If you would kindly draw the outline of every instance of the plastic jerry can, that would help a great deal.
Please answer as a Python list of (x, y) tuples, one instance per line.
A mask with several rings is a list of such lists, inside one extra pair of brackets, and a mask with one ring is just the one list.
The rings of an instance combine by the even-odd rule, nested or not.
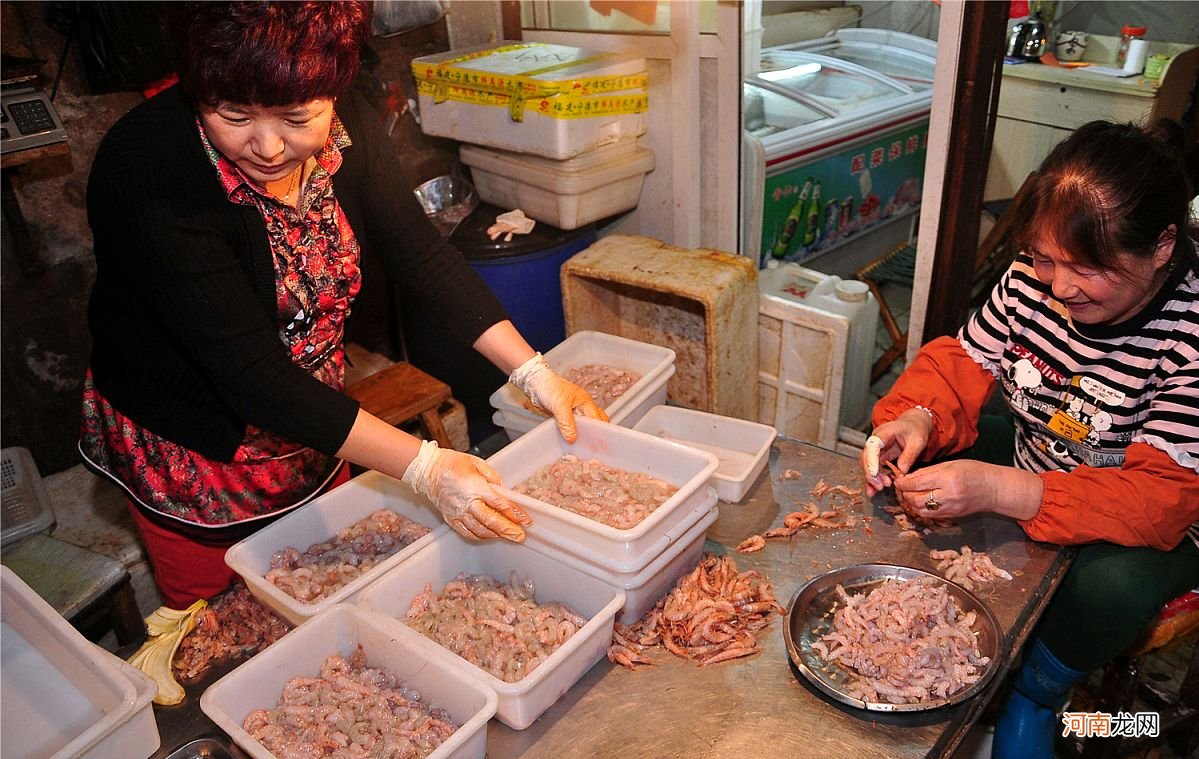
[[(865, 283), (857, 280), (845, 280), (791, 263), (780, 264), (772, 260), (759, 274), (759, 292), (794, 304), (794, 322), (802, 325), (807, 309), (845, 318), (850, 326), (844, 357), (829, 356), (829, 363), (835, 367), (844, 366), (843, 372), (834, 371), (829, 380), (841, 383), (841, 406), (839, 416), (841, 426), (858, 428), (868, 420), (870, 379), (879, 315), (878, 303)], [(803, 351), (806, 346), (783, 346), (784, 352)], [(802, 339), (803, 331), (796, 331), (797, 339)]]

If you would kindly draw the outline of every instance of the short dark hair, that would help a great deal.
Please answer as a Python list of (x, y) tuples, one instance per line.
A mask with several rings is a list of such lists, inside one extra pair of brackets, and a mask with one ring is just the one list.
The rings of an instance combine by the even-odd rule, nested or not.
[(361, 46), (365, 40), (369, 13), (366, 2), (346, 1), (325, 2), (183, 2), (168, 10), (180, 84), (193, 102), (214, 105), (221, 101), (268, 106), (276, 106), (341, 95), (350, 87), (358, 68)]
[(1124, 252), (1139, 257), (1152, 256), (1160, 239), (1173, 226), (1175, 237), (1174, 260), (1193, 263), (1194, 248), (1187, 234), (1190, 218), (1190, 203), (1195, 193), (1194, 160), (1187, 161), (1185, 133), (1178, 123), (1162, 118), (1150, 126), (1102, 121), (1085, 123), (1055, 147), (1043, 162), (1021, 217), (1018, 241), (1027, 248), (1039, 237), (1049, 236), (1079, 264), (1107, 271), (1120, 270), (1118, 255)]

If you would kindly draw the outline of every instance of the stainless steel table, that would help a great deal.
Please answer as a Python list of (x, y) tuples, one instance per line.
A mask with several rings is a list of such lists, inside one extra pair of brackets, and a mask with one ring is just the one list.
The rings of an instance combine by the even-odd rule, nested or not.
[[(781, 524), (782, 516), (810, 499), (809, 492), (819, 480), (856, 487), (862, 481), (857, 459), (787, 438), (778, 438), (771, 451), (769, 465), (741, 504), (720, 503), (720, 516), (707, 534), (706, 551), (733, 554), (739, 569), (757, 569), (769, 577), (784, 605), (808, 579), (828, 570), (857, 563), (895, 563), (936, 571), (928, 551), (969, 545), (1017, 576), (980, 594), (992, 608), (1005, 634), (1002, 668), (982, 695), (959, 705), (926, 712), (891, 714), (862, 711), (837, 703), (810, 686), (790, 664), (783, 638), (783, 617), (757, 635), (763, 652), (753, 657), (702, 668), (655, 648), (656, 666), (634, 672), (601, 660), (531, 727), (517, 732), (494, 720), (488, 727), (489, 759), (578, 756), (701, 757), (749, 757), (762, 752), (785, 757), (901, 757), (950, 756), (1001, 684), (1008, 668), (1067, 569), (1072, 553), (1054, 546), (1029, 541), (1015, 522), (997, 517), (976, 517), (917, 539), (900, 536), (892, 518), (880, 508), (895, 503), (889, 489), (860, 508), (873, 518), (869, 530), (802, 531), (789, 540), (770, 540), (762, 551), (739, 555), (732, 550), (743, 538)], [(781, 479), (787, 468), (802, 472), (800, 480)]]

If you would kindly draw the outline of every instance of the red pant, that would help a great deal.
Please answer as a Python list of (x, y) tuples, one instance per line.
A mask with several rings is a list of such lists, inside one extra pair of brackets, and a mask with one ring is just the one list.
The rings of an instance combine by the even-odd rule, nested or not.
[[(143, 541), (163, 604), (173, 609), (185, 609), (198, 599), (209, 599), (227, 589), (237, 574), (225, 564), (224, 557), (228, 548), (268, 524), (269, 520), (254, 522), (253, 526), (235, 525), (223, 528), (189, 530), (183, 525), (147, 515), (146, 510), (128, 498), (127, 505)], [(350, 465), (344, 464), (324, 492), (339, 486), (350, 480)]]

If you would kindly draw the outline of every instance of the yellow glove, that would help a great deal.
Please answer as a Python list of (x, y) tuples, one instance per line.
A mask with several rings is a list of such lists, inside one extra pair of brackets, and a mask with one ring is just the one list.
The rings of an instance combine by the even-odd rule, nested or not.
[(521, 526), (532, 525), (532, 520), (519, 506), (498, 493), (493, 486), (501, 484), (500, 475), (480, 458), (452, 450), (440, 449), (434, 441), (422, 441), (419, 451), (402, 476), (402, 480), (430, 499), (455, 531), (467, 538), (489, 539), (500, 537), (516, 542), (523, 542), (525, 534)]
[(532, 402), (553, 415), (562, 436), (568, 442), (573, 443), (577, 437), (576, 425), (573, 418), (575, 413), (608, 422), (607, 413), (598, 406), (584, 389), (560, 376), (551, 369), (541, 354), (537, 353), (514, 371), (509, 378), (512, 383), (529, 397)]

